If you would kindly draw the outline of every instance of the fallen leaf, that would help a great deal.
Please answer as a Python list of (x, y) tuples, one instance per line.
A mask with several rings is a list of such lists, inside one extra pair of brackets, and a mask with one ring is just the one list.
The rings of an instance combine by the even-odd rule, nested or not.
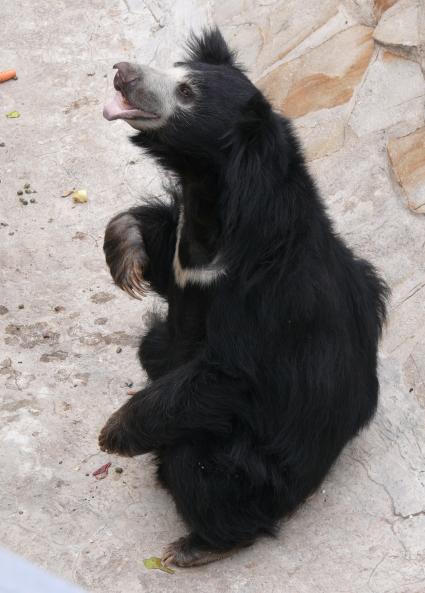
[(61, 197), (67, 197), (74, 193), (75, 189), (75, 188), (73, 189), (64, 191), (61, 195)]
[(17, 111), (12, 111), (6, 114), (7, 119), (8, 118), (19, 118), (21, 114)]
[(108, 474), (109, 467), (111, 466), (111, 462), (108, 462), (100, 467), (91, 474), (99, 480), (106, 478)]
[(87, 192), (86, 190), (80, 190), (72, 192), (72, 196), (74, 203), (85, 203), (88, 201)]
[(174, 574), (175, 572), (176, 571), (163, 564), (160, 558), (156, 557), (151, 557), (143, 560), (144, 566), (148, 569), (158, 569), (169, 574)]

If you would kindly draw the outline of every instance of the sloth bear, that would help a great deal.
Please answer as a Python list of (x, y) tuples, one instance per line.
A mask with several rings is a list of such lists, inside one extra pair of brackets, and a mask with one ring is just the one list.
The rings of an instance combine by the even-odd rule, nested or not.
[(134, 63), (118, 62), (114, 83), (117, 95), (103, 111), (107, 120), (122, 119), (139, 131), (131, 140), (149, 154), (175, 179), (167, 201), (152, 200), (115, 216), (108, 225), (103, 246), (114, 283), (137, 298), (148, 287), (168, 301), (167, 319), (155, 317), (139, 348), (139, 358), (149, 378), (147, 385), (112, 415), (99, 435), (100, 449), (125, 456), (155, 453), (159, 481), (171, 494), (190, 534), (167, 546), (162, 561), (189, 567), (217, 560), (253, 543), (260, 534), (274, 534), (280, 518), (289, 515), (317, 488), (343, 448), (373, 417), (378, 398), (377, 347), (386, 312), (387, 287), (368, 262), (357, 257), (334, 231), (288, 120), (275, 112), (260, 91), (248, 80), (217, 28), (189, 38), (186, 59), (165, 72)]

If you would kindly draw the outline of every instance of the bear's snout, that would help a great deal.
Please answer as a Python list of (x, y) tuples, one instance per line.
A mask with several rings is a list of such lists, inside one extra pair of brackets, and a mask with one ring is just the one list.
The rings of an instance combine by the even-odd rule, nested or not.
[(130, 83), (140, 79), (140, 69), (128, 62), (119, 62), (112, 67), (118, 70), (114, 78), (114, 85), (115, 89), (119, 91), (123, 91), (125, 86)]

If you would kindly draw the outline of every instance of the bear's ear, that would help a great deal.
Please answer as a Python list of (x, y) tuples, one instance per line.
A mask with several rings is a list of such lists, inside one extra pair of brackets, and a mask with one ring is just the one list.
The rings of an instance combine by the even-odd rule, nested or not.
[(199, 35), (192, 34), (187, 43), (188, 57), (189, 61), (201, 62), (218, 65), (229, 65), (233, 66), (235, 63), (235, 53), (230, 50), (219, 29), (216, 27), (211, 29), (206, 29)]

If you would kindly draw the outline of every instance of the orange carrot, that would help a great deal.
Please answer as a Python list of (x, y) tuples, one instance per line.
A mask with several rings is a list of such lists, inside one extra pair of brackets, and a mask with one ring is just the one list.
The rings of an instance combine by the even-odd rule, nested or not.
[(0, 72), (0, 82), (4, 82), (8, 80), (12, 79), (16, 77), (16, 70), (8, 70)]

